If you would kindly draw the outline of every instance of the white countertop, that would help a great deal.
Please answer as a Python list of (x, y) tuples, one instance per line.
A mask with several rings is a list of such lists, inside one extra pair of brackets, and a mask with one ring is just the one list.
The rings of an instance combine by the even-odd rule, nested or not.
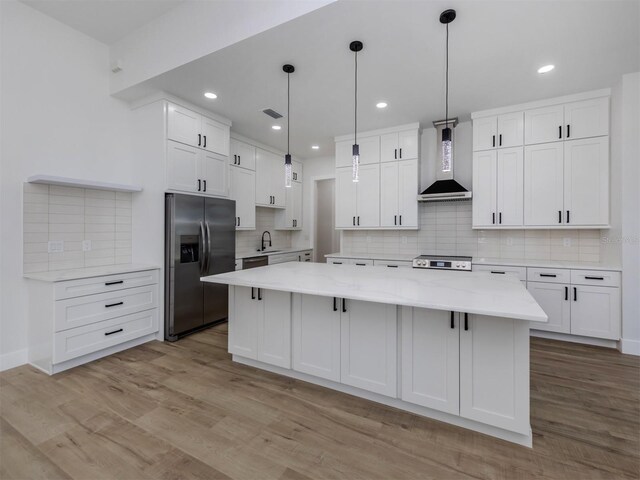
[(249, 251), (238, 253), (236, 253), (236, 259), (241, 259), (251, 257), (265, 256), (282, 254), (293, 253), (312, 250), (312, 248), (281, 248), (273, 247), (273, 249), (267, 249), (264, 251), (255, 250), (257, 251)]
[(112, 265), (53, 271), (30, 273), (23, 274), (23, 277), (30, 279), (48, 282), (55, 282), (111, 275), (115, 275), (125, 273), (156, 269), (161, 268), (157, 265), (141, 264), (119, 264), (117, 265)]
[(541, 322), (547, 322), (547, 316), (519, 280), (512, 276), (497, 276), (484, 272), (466, 272), (408, 269), (393, 270), (383, 267), (362, 268), (357, 266), (292, 262), (204, 277), (201, 281), (238, 286), (253, 287), (382, 303), (495, 316)]
[[(490, 258), (480, 257), (472, 257), (472, 263), (475, 265), (488, 265), (511, 266), (548, 268), (582, 269), (591, 270), (603, 270), (620, 271), (623, 269), (618, 265), (609, 264), (598, 262), (589, 262), (571, 261), (549, 260), (521, 259)], [(361, 254), (339, 253), (326, 254), (325, 257), (363, 259), (382, 260), (411, 261), (418, 255), (410, 254)]]

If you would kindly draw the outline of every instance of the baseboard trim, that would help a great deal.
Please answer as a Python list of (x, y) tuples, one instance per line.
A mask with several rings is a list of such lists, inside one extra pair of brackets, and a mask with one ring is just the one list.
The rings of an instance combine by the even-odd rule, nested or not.
[(3, 371), (17, 367), (28, 363), (28, 350), (26, 349), (19, 350), (0, 355), (0, 371)]
[(621, 351), (623, 354), (627, 354), (631, 355), (640, 356), (640, 340), (634, 340), (621, 338)]
[(615, 349), (618, 349), (618, 342), (614, 340), (587, 337), (576, 335), (536, 330), (531, 329), (530, 332), (531, 336), (550, 339), (583, 344), (598, 346)]

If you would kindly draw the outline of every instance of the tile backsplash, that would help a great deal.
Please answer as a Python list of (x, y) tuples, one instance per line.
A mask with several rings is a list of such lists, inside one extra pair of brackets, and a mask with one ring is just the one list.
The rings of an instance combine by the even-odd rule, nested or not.
[[(131, 233), (132, 205), (131, 193), (92, 189), (76, 188), (24, 183), (23, 191), (23, 272), (27, 273), (105, 265), (131, 263), (132, 241)], [(48, 245), (49, 241), (63, 241), (63, 252), (48, 253)], [(83, 252), (83, 243), (86, 239), (91, 242), (91, 250)]]
[(262, 235), (264, 231), (269, 231), (271, 235), (273, 247), (291, 248), (291, 231), (275, 231), (275, 220), (276, 210), (271, 208), (256, 207), (256, 229), (251, 231), (236, 231), (236, 253), (243, 253), (255, 251), (260, 248), (261, 244)]
[(417, 254), (460, 255), (509, 259), (523, 259), (596, 262), (600, 261), (600, 230), (472, 230), (472, 215), (471, 202), (453, 202), (449, 203), (419, 203), (420, 231), (343, 231), (341, 252), (357, 254)]

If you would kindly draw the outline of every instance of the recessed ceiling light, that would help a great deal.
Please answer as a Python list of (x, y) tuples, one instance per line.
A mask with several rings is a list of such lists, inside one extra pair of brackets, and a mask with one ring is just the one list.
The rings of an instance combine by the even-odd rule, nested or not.
[(555, 68), (555, 66), (551, 64), (540, 67), (537, 71), (540, 75), (541, 74), (547, 73), (551, 71)]
[(319, 150), (317, 149), (321, 148), (317, 145), (312, 145), (311, 148), (315, 150)]
[(204, 92), (204, 96), (209, 99), (216, 99), (217, 97), (218, 96), (214, 93), (210, 92), (206, 92), (205, 94)]
[(281, 130), (282, 127), (279, 125), (273, 125), (271, 128), (274, 130)]
[(387, 107), (387, 103), (385, 102), (380, 102), (376, 104), (376, 107), (380, 109), (386, 108)]

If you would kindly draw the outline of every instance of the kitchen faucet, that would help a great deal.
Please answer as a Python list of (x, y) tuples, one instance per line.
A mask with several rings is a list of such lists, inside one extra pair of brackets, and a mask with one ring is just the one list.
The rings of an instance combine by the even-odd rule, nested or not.
[(272, 244), (271, 235), (269, 231), (264, 231), (262, 235), (262, 241), (261, 250), (263, 251), (266, 249), (265, 244), (265, 234), (268, 234), (269, 236), (268, 242), (269, 242), (268, 246), (272, 246)]

